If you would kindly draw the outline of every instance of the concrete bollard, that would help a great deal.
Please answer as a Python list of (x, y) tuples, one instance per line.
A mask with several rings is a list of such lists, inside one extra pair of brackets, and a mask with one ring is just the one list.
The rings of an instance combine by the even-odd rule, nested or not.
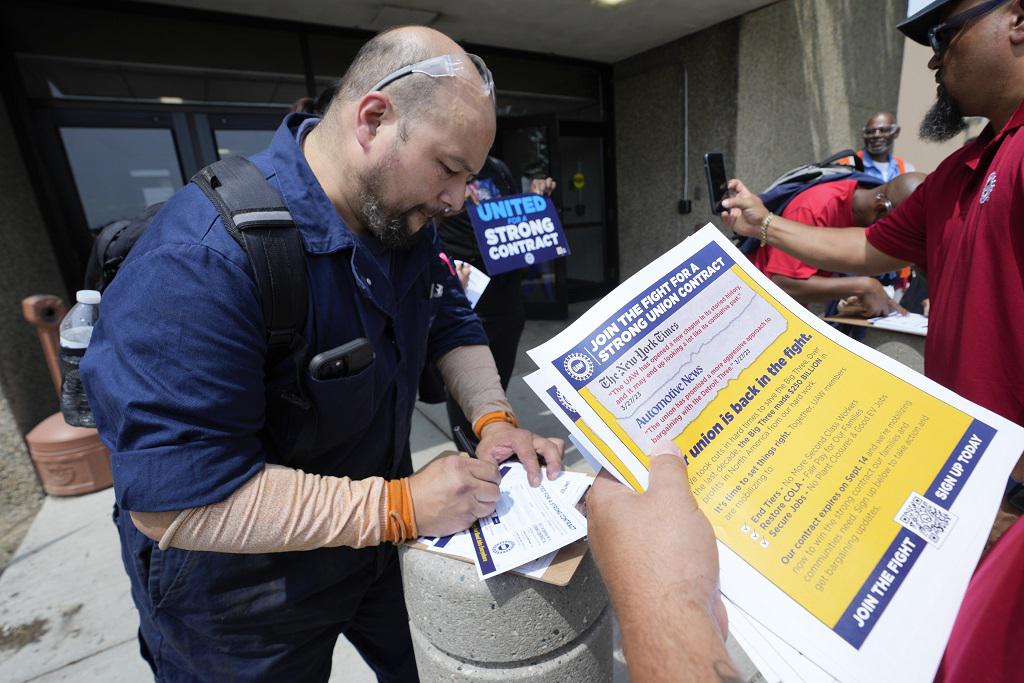
[(862, 342), (871, 347), (918, 372), (923, 374), (924, 366), (924, 355), (925, 337), (905, 333), (886, 330), (876, 329), (867, 329)]
[(532, 681), (538, 683), (572, 681), (602, 682), (612, 680), (612, 613), (602, 581), (588, 552), (569, 585), (563, 588), (507, 573), (484, 582), (478, 579), (474, 565), (417, 549), (400, 549), (404, 587), (419, 674), (423, 681), (467, 680), (486, 681)]

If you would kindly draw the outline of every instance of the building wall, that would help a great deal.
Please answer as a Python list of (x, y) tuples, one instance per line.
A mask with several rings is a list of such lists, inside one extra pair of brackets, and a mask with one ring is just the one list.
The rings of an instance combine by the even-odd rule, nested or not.
[(3, 245), (3, 264), (0, 268), (0, 410), (0, 519), (41, 494), (22, 436), (59, 407), (35, 330), (22, 318), (21, 299), (33, 294), (63, 294), (65, 289), (20, 151), (16, 141), (7, 109), (0, 102), (0, 241)]
[[(906, 0), (786, 0), (615, 64), (616, 145), (618, 168), (620, 266), (624, 279), (710, 219), (702, 157), (705, 152), (723, 151), (730, 174), (741, 178), (755, 191), (762, 189), (783, 171), (862, 143), (860, 130), (872, 111), (897, 108), (904, 41), (894, 25), (905, 16)], [(688, 178), (685, 184), (694, 212), (683, 216), (676, 209), (684, 187), (683, 83), (688, 89)]]

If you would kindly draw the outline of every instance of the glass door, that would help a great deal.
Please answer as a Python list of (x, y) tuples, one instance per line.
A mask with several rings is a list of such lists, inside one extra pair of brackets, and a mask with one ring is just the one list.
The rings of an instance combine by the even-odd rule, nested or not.
[(222, 113), (195, 113), (195, 125), (203, 158), (212, 161), (235, 155), (250, 156), (269, 146), (276, 130), (283, 118), (284, 114)]
[(88, 228), (92, 233), (112, 222), (136, 215), (149, 205), (167, 201), (183, 184), (183, 176), (172, 131), (167, 128), (145, 128), (82, 126), (66, 125), (58, 129)]
[(94, 234), (111, 222), (137, 215), (149, 205), (167, 200), (200, 167), (184, 114), (133, 112), (92, 108), (44, 108), (36, 112), (36, 133), (54, 201), (58, 205), (66, 240), (74, 254), (66, 274), (73, 289), (80, 286)]
[(250, 155), (268, 146), (284, 113), (242, 113), (201, 111), (130, 111), (85, 106), (42, 108), (37, 111), (37, 135), (55, 200), (59, 205), (67, 240), (74, 252), (74, 264), (66, 264), (68, 280), (76, 289), (81, 282), (94, 235), (111, 222), (136, 216), (148, 206), (165, 201), (185, 184), (200, 168), (221, 158), (237, 154)]
[(562, 122), (559, 140), (561, 159), (561, 177), (557, 179), (561, 188), (561, 216), (571, 254), (566, 260), (567, 286), (569, 301), (581, 301), (599, 297), (610, 291), (611, 283), (609, 263), (613, 256), (613, 248), (609, 244), (608, 207), (605, 172), (606, 165), (605, 148), (606, 141), (600, 125), (568, 122)]

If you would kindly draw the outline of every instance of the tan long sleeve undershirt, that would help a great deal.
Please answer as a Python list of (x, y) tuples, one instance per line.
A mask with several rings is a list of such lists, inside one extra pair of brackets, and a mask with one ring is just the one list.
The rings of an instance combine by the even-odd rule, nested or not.
[[(172, 513), (131, 512), (136, 524), (141, 530), (166, 528), (159, 538), (159, 547), (234, 553), (256, 553), (310, 550), (321, 547), (368, 547), (387, 541), (396, 542), (416, 537), (417, 531), (407, 479), (387, 481), (380, 477), (357, 480), (311, 474), (278, 465), (269, 465), (222, 502)], [(483, 415), (497, 411), (511, 412), (490, 350), (486, 345), (457, 347), (439, 360), (438, 367), (451, 393), (473, 424)]]
[[(242, 553), (298, 551), (324, 547), (350, 546), (355, 548), (377, 545), (385, 541), (397, 542), (417, 535), (407, 479), (389, 482), (378, 476), (360, 480), (316, 475), (277, 465), (268, 465), (221, 503), (184, 510), (177, 514), (160, 539), (160, 548), (176, 547), (182, 549)], [(153, 513), (132, 513), (137, 522)]]
[(473, 425), (482, 416), (492, 412), (513, 412), (500, 383), (500, 379), (490, 348), (482, 345), (457, 347), (442, 357), (437, 364), (448, 390)]

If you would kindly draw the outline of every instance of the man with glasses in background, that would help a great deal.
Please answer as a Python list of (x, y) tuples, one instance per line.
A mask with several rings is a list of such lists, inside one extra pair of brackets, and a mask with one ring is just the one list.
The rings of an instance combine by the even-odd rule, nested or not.
[[(875, 112), (868, 120), (863, 129), (863, 137), (864, 147), (857, 152), (857, 156), (862, 160), (865, 172), (878, 178), (881, 183), (886, 183), (901, 174), (914, 171), (915, 167), (904, 159), (892, 153), (895, 140), (899, 135), (901, 130), (894, 114), (887, 112)], [(852, 163), (852, 159), (843, 161), (843, 163)]]
[[(889, 112), (875, 112), (868, 119), (863, 129), (863, 148), (857, 151), (856, 155), (862, 162), (866, 174), (877, 178), (880, 183), (888, 183), (896, 177), (915, 171), (915, 166), (892, 153), (895, 140), (900, 134), (901, 129), (897, 122), (895, 115)], [(901, 293), (907, 289), (911, 279), (911, 269), (908, 267), (900, 270), (879, 275), (875, 280)], [(830, 306), (825, 314), (830, 315), (838, 314), (845, 315), (849, 312), (843, 308), (835, 309)], [(862, 328), (851, 329), (847, 326), (843, 330), (855, 337), (863, 332)], [(839, 161), (845, 164), (853, 165), (855, 160), (851, 157)], [(919, 183), (914, 181), (912, 190)], [(868, 224), (855, 223), (863, 227)], [(918, 285), (926, 290), (926, 285)]]
[[(105, 294), (103, 316), (81, 369), (101, 435), (113, 454), (115, 518), (139, 616), (141, 651), (160, 681), (326, 681), (338, 634), (347, 636), (382, 682), (418, 679), (394, 544), (422, 535), (450, 535), (493, 511), (499, 498), (497, 462), (517, 454), (536, 485), (542, 458), (552, 478), (559, 472), (563, 445), (518, 428), (478, 321), (469, 309), (456, 277), (442, 267), (433, 217), (462, 208), (466, 184), (482, 168), (495, 133), (495, 87), (486, 65), (438, 31), (407, 26), (380, 34), (364, 45), (346, 73), (323, 119), (292, 113), (281, 124), (270, 147), (250, 160), (282, 198), (302, 240), (309, 293), (304, 337), (309, 347), (295, 367), (265, 369), (266, 340), (261, 306), (248, 259), (199, 187), (188, 185), (166, 204), (134, 248)], [(426, 361), (436, 362), (480, 440), (476, 460), (448, 454), (412, 475), (409, 439), (418, 379)], [(295, 371), (318, 420), (300, 467), (277, 451), (267, 432), (281, 426), (266, 398), (273, 383)], [(316, 354), (360, 341), (367, 339), (372, 353), (361, 353), (359, 369), (339, 376), (311, 376), (306, 365)]]
[[(922, 122), (921, 135), (944, 141), (964, 130), (963, 116), (985, 116), (991, 122), (979, 137), (948, 157), (905, 202), (869, 228), (820, 229), (773, 216), (739, 180), (729, 181), (735, 196), (723, 200), (725, 221), (739, 234), (755, 237), (808, 263), (833, 271), (879, 273), (913, 262), (926, 269), (934, 296), (925, 356), (926, 375), (1019, 424), (1024, 419), (1024, 200), (1024, 0), (937, 0), (926, 5), (912, 0), (909, 16), (898, 28), (913, 41), (932, 46), (934, 54), (929, 63), (938, 84), (937, 100)], [(724, 647), (725, 631), (718, 594), (717, 553), (712, 530), (689, 493), (685, 466), (678, 453), (652, 459), (650, 491), (640, 496), (603, 474), (588, 494), (589, 538), (621, 625), (626, 658), (635, 677), (648, 681), (736, 679)], [(937, 678), (945, 681), (1013, 681), (1022, 679), (1019, 646), (1024, 633), (1019, 612), (1024, 600), (1024, 523), (1016, 521), (983, 558), (964, 597)], [(1024, 504), (1020, 485), (1010, 490), (1003, 507)], [(664, 591), (667, 581), (681, 590)]]

